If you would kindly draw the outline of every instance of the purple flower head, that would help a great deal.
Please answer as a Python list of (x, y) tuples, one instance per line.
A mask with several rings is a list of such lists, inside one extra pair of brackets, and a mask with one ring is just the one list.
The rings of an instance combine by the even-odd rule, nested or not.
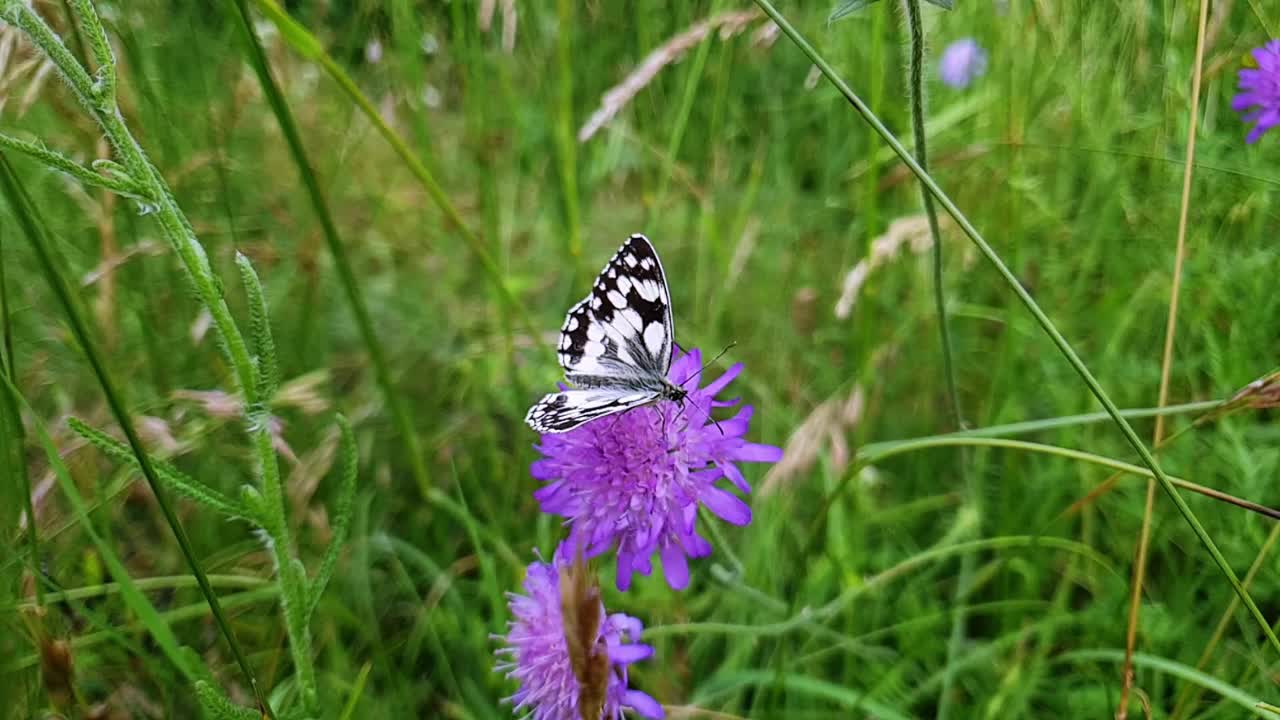
[(751, 509), (737, 496), (716, 486), (717, 481), (725, 477), (744, 494), (751, 490), (735, 462), (777, 462), (783, 454), (780, 448), (745, 441), (753, 408), (742, 406), (732, 418), (714, 423), (709, 419), (714, 408), (731, 407), (738, 402), (714, 399), (742, 370), (740, 363), (700, 389), (701, 352), (696, 349), (675, 358), (668, 372), (668, 380), (689, 392), (681, 405), (666, 400), (617, 415), (604, 417), (564, 433), (543, 435), (537, 448), (544, 457), (531, 466), (532, 477), (548, 483), (534, 494), (544, 512), (565, 516), (572, 529), (566, 544), (581, 548), (588, 559), (617, 547), (617, 588), (628, 589), (633, 572), (649, 575), (652, 555), (659, 554), (667, 582), (673, 589), (683, 589), (689, 582), (687, 557), (702, 557), (711, 553), (711, 545), (694, 530), (699, 502), (726, 522), (741, 526), (751, 522)]
[(987, 65), (987, 54), (973, 38), (965, 38), (952, 43), (943, 51), (939, 64), (939, 75), (945, 84), (956, 89), (966, 89), (976, 78), (985, 74)]
[(1280, 40), (1273, 40), (1252, 51), (1252, 56), (1257, 64), (1257, 68), (1244, 68), (1239, 71), (1239, 93), (1232, 99), (1232, 109), (1245, 114), (1242, 121), (1254, 124), (1246, 139), (1247, 143), (1254, 144), (1267, 130), (1280, 125)]
[[(515, 703), (514, 712), (528, 711), (532, 720), (579, 720), (579, 685), (573, 671), (561, 611), (560, 569), (568, 563), (557, 557), (554, 565), (535, 560), (528, 567), (523, 585), (526, 595), (508, 594), (512, 616), (504, 646), (498, 649), (499, 662), (496, 669), (519, 683), (519, 688), (508, 700)], [(644, 718), (662, 718), (665, 714), (660, 704), (647, 694), (628, 688), (628, 665), (653, 656), (652, 646), (635, 643), (644, 628), (639, 620), (621, 613), (605, 616), (602, 608), (598, 642), (602, 641), (608, 653), (609, 674), (602, 719), (619, 720), (624, 709), (631, 709)]]

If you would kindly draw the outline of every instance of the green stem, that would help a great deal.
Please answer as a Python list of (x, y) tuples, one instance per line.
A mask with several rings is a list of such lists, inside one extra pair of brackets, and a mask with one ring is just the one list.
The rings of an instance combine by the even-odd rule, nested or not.
[[(964, 429), (964, 424), (955, 377), (954, 358), (945, 299), (942, 240), (935, 205), (927, 188), (921, 183), (920, 192), (932, 240), (931, 257), (934, 302), (939, 331), (948, 401), (953, 427)], [(915, 157), (921, 168), (927, 169), (927, 139), (925, 127), (925, 94), (923, 75), (925, 42), (919, 0), (903, 0), (909, 40), (908, 84)], [(947, 645), (947, 655), (937, 717), (941, 720), (946, 720), (950, 715), (955, 660), (964, 642), (967, 617), (959, 613), (953, 619)], [(970, 554), (963, 556), (955, 588), (955, 604), (959, 605), (971, 586), (976, 556)], [(962, 451), (958, 472), (965, 476), (969, 504), (976, 506), (980, 518), (981, 488), (977, 486), (975, 473), (966, 471), (969, 464), (968, 452)]]
[[(937, 447), (989, 447), (1020, 450), (1045, 454), (1086, 462), (1122, 472), (1154, 479), (1154, 475), (1149, 468), (1128, 463), (1092, 453), (1052, 445), (1009, 439), (954, 436), (939, 436), (895, 445), (873, 453), (859, 452), (856, 466), (861, 467), (878, 462), (895, 455)], [(1231, 504), (1276, 520), (1280, 520), (1280, 510), (1275, 509), (1230, 495), (1210, 487), (1204, 486), (1173, 476), (1167, 476), (1171, 483), (1175, 486)]]
[[(7, 422), (0, 422), (0, 432), (6, 433), (0, 448), (8, 450), (8, 457), (0, 451), (0, 459), (17, 480), (14, 486), (23, 496), (23, 509), (26, 515), (29, 570), (31, 570), (37, 605), (42, 607), (46, 601), (40, 571), (39, 542), (36, 517), (33, 504), (29, 471), (24, 457), (25, 433), (20, 410), (16, 401), (11, 395), (5, 393), (3, 412)], [(0, 324), (3, 328), (3, 347), (0, 353), (0, 373), (16, 386), (18, 380), (13, 347), (12, 322), (8, 300), (8, 292), (3, 251), (4, 230), (0, 227)], [(11, 430), (5, 431), (6, 423)]]
[[(114, 581), (101, 584), (46, 593), (44, 602), (53, 603), (77, 601), (117, 594), (123, 591), (122, 586)], [(143, 577), (133, 581), (133, 586), (141, 591), (162, 590), (189, 588), (196, 585), (193, 577), (188, 575)], [(269, 586), (269, 581), (254, 576), (234, 575), (217, 575), (211, 574), (207, 576), (211, 586), (242, 589), (255, 589)], [(0, 611), (7, 612), (29, 608), (33, 606), (31, 602), (19, 602), (15, 604), (0, 607)]]
[[(971, 429), (934, 437), (1005, 437), (1110, 421), (1112, 416), (1103, 412), (1042, 419)], [(1121, 410), (1119, 414), (1128, 419), (1142, 419), (1152, 417), (1214, 410), (1229, 402), (1230, 398), (1222, 400), (1212, 400), (1149, 408), (1141, 408)], [(897, 445), (929, 438), (914, 438), (902, 440), (892, 440), (866, 444), (860, 448), (860, 453), (877, 453)]]
[[(954, 367), (954, 356), (945, 301), (943, 270), (942, 240), (934, 200), (926, 185), (921, 182), (921, 194), (932, 240), (932, 273), (935, 307), (938, 319), (945, 378), (953, 424), (959, 428), (964, 428)], [(925, 122), (925, 95), (923, 83), (924, 51), (925, 47), (919, 0), (904, 0), (909, 32), (910, 49), (909, 66), (909, 90), (915, 157), (921, 169), (928, 170)]]
[(863, 101), (836, 73), (830, 65), (768, 0), (754, 0), (817, 67), (826, 78), (895, 152), (955, 221), (1017, 296), (1114, 421), (1121, 433), (1153, 474), (1248, 609), (1274, 649), (1280, 655), (1280, 640), (1272, 630), (1268, 622), (1199, 520), (1139, 437), (1069, 343), (997, 254), (954, 203)]
[(269, 62), (253, 28), (246, 0), (232, 0), (229, 5), (260, 83), (284, 134), (323, 231), (324, 237), (374, 370), (376, 379), (401, 435), (415, 480), (420, 488), (430, 487), (431, 483), (418, 435), (403, 394), (396, 391), (381, 342), (376, 333), (371, 316), (348, 258), (312, 164), (309, 160), (291, 111), (271, 73)]

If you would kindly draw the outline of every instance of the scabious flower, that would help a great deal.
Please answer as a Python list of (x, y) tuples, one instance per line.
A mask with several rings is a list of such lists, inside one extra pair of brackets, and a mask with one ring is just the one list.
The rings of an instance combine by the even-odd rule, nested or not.
[(1246, 138), (1247, 143), (1253, 144), (1269, 129), (1280, 126), (1280, 40), (1273, 40), (1253, 50), (1251, 55), (1257, 64), (1257, 68), (1244, 68), (1239, 71), (1239, 93), (1233, 98), (1232, 109), (1245, 114), (1242, 121), (1255, 124)]
[[(523, 586), (526, 595), (509, 593), (509, 608), (514, 618), (510, 623), (504, 646), (497, 650), (499, 660), (497, 670), (518, 681), (520, 687), (508, 700), (515, 703), (514, 712), (528, 711), (532, 720), (580, 720), (578, 682), (574, 674), (566, 637), (561, 606), (560, 569), (567, 564), (558, 556), (553, 564), (537, 561), (528, 566)], [(602, 606), (598, 640), (607, 648), (609, 667), (602, 719), (619, 720), (624, 709), (631, 709), (644, 718), (662, 718), (665, 714), (660, 704), (647, 694), (628, 688), (628, 665), (648, 658), (654, 653), (651, 646), (635, 643), (643, 629), (638, 619), (619, 613), (605, 617)]]
[(667, 582), (672, 588), (683, 589), (689, 582), (687, 558), (707, 556), (712, 546), (694, 530), (699, 502), (724, 521), (741, 526), (751, 522), (751, 509), (738, 496), (715, 485), (725, 477), (744, 494), (751, 490), (735, 462), (777, 462), (783, 453), (779, 448), (745, 441), (753, 409), (745, 405), (730, 419), (712, 422), (712, 409), (733, 406), (738, 402), (714, 399), (742, 370), (739, 363), (701, 389), (701, 353), (696, 349), (675, 358), (667, 374), (670, 382), (689, 391), (682, 404), (666, 401), (593, 421), (568, 432), (543, 435), (537, 448), (544, 457), (531, 465), (532, 477), (548, 483), (534, 494), (544, 512), (565, 516), (572, 529), (566, 543), (581, 548), (588, 559), (617, 547), (617, 588), (628, 589), (633, 572), (649, 575), (652, 555), (659, 554)]
[(956, 89), (966, 89), (976, 78), (985, 74), (987, 65), (987, 54), (973, 38), (965, 38), (952, 43), (943, 51), (939, 64), (939, 76), (946, 85)]

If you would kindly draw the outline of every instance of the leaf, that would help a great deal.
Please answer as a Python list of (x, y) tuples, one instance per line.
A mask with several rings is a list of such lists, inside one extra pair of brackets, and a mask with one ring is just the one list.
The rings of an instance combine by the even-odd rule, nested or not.
[[(849, 16), (879, 1), (877, 0), (845, 0), (835, 7), (828, 18), (828, 23), (834, 22)], [(936, 0), (928, 0), (933, 3)]]
[[(256, 515), (252, 510), (189, 476), (170, 464), (152, 457), (152, 465), (163, 484), (178, 494), (207, 506), (229, 516), (257, 522)], [(139, 470), (140, 466), (136, 456), (127, 445), (74, 417), (68, 417), (68, 423), (72, 430), (109, 457)]]
[(234, 704), (221, 690), (209, 682), (200, 681), (195, 684), (197, 698), (206, 715), (213, 720), (261, 720), (263, 715), (255, 710)]
[(334, 517), (333, 534), (315, 578), (310, 586), (308, 609), (308, 616), (314, 612), (320, 598), (332, 577), (338, 558), (347, 538), (354, 509), (354, 499), (358, 469), (358, 448), (348, 420), (340, 414), (337, 419), (341, 435), (340, 453), (342, 460), (342, 483), (334, 508)]
[(946, 10), (951, 10), (954, 6), (954, 0), (924, 0), (934, 5), (942, 8)]
[(247, 295), (250, 314), (250, 331), (257, 359), (257, 397), (264, 405), (270, 402), (279, 385), (280, 378), (279, 367), (264, 293), (260, 280), (249, 259), (237, 251), (236, 260)]

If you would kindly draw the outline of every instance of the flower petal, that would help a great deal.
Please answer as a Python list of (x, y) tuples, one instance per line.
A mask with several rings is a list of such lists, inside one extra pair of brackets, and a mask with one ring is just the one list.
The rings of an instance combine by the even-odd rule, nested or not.
[(734, 364), (729, 368), (718, 378), (705, 386), (700, 392), (713, 396), (717, 394), (741, 373), (744, 365), (740, 362)]
[(622, 704), (633, 709), (640, 716), (654, 720), (660, 720), (666, 716), (661, 705), (648, 694), (635, 690), (629, 690), (625, 693)]
[[(530, 467), (530, 473), (533, 478), (539, 480), (545, 480), (558, 479), (563, 473), (563, 469), (560, 463), (546, 458), (533, 462)], [(543, 452), (542, 448), (538, 447), (539, 451)]]
[(749, 493), (751, 489), (750, 485), (735, 464), (731, 462), (718, 462), (717, 465), (723, 471), (725, 476), (743, 493)]
[(732, 459), (739, 461), (774, 463), (780, 461), (784, 455), (781, 448), (768, 445), (752, 443), (746, 443), (734, 451)]
[(616, 586), (619, 591), (625, 591), (629, 589), (631, 583), (632, 573), (632, 560), (633, 556), (629, 553), (619, 551), (617, 558)]
[(624, 665), (648, 659), (654, 655), (654, 647), (644, 644), (626, 644), (610, 648), (608, 652), (610, 661), (615, 664)]
[(745, 526), (751, 522), (752, 516), (750, 507), (736, 496), (715, 487), (704, 488), (701, 499), (704, 504), (710, 511), (725, 521), (738, 526)]
[(687, 559), (682, 548), (674, 544), (663, 546), (660, 552), (664, 574), (669, 585), (676, 590), (684, 590), (689, 584), (689, 572)]

